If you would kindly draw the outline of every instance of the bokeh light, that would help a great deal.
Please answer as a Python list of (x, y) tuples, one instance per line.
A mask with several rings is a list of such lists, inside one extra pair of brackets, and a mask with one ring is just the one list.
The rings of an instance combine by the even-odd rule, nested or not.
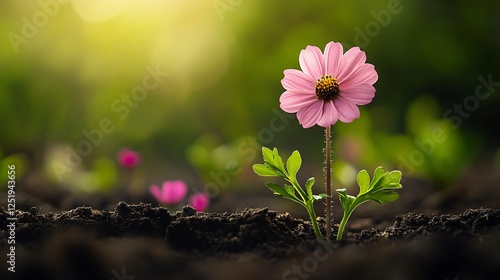
[[(130, 190), (142, 196), (130, 199), (149, 199), (147, 188), (151, 183), (174, 179), (185, 180), (192, 193), (203, 191), (208, 184), (218, 184), (220, 195), (209, 205), (215, 209), (229, 209), (223, 204), (232, 200), (231, 207), (262, 206), (269, 201), (254, 199), (261, 193), (268, 195), (262, 180), (252, 173), (251, 164), (260, 161), (260, 146), (277, 147), (287, 155), (298, 148), (304, 159), (304, 177), (322, 177), (322, 128), (303, 129), (293, 116), (286, 118), (279, 110), (279, 97), (284, 90), (280, 83), (285, 69), (299, 68), (298, 53), (309, 44), (324, 47), (330, 40), (342, 42), (346, 48), (359, 44), (379, 73), (376, 97), (370, 105), (362, 108), (361, 118), (350, 124), (337, 124), (333, 129), (335, 180), (340, 185), (353, 186), (357, 169), (373, 170), (377, 166), (404, 169), (405, 177), (426, 180), (438, 191), (454, 189), (467, 167), (477, 161), (493, 162), (498, 170), (498, 83), (500, 7), (494, 0), (481, 5), (463, 0), (450, 3), (430, 1), (380, 1), (332, 2), (226, 1), (223, 10), (211, 1), (173, 0), (119, 1), (76, 0), (14, 1), (4, 1), (0, 10), (0, 33), (4, 35), (0, 43), (0, 116), (3, 121), (0, 153), (3, 162), (16, 162), (23, 180), (19, 187), (30, 190), (47, 188), (51, 192), (95, 193), (120, 199)], [(142, 155), (141, 165), (129, 178), (116, 165), (115, 154), (124, 147), (131, 147)], [(446, 140), (438, 143), (433, 138), (438, 130)]]

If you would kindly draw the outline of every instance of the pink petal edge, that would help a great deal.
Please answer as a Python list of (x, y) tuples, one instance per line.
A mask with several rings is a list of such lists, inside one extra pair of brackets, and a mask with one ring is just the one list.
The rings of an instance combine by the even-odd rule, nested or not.
[(324, 57), (321, 51), (318, 47), (314, 46), (308, 46), (300, 52), (299, 59), (299, 63), (302, 70), (308, 77), (314, 81), (320, 78), (324, 75), (324, 68), (323, 70), (324, 62)]
[(340, 96), (348, 100), (357, 105), (365, 105), (370, 103), (374, 97), (375, 95), (375, 89), (372, 85), (368, 84), (359, 84), (354, 86), (348, 87), (344, 90), (341, 86)]
[(158, 186), (156, 185), (151, 185), (149, 189), (150, 193), (154, 196), (155, 199), (161, 202), (162, 200), (162, 192)]
[(184, 182), (179, 180), (175, 180), (177, 181), (165, 181), (162, 187), (162, 198), (165, 203), (177, 203), (181, 201), (185, 196), (187, 192), (187, 188)]
[(372, 64), (364, 63), (366, 64), (361, 65), (353, 72), (347, 77), (345, 79), (342, 83), (345, 86), (352, 86), (364, 83), (372, 85), (378, 80), (378, 74)]
[(298, 91), (314, 91), (316, 82), (310, 78), (303, 72), (295, 69), (288, 69), (284, 71), (284, 77), (281, 81), (282, 86), (287, 90)]
[(340, 85), (343, 81), (347, 78), (360, 66), (365, 63), (366, 59), (365, 52), (360, 50), (359, 47), (353, 47), (346, 52), (343, 56), (340, 62), (339, 67), (339, 71), (336, 77)]
[(339, 69), (340, 62), (343, 55), (343, 47), (340, 43), (336, 43), (332, 41), (333, 42), (330, 42), (326, 45), (324, 53), (325, 65), (324, 70), (325, 68), (325, 74), (329, 74), (333, 76), (333, 77), (337, 77)]
[(319, 126), (326, 127), (333, 125), (338, 121), (338, 112), (334, 105), (333, 101), (325, 101), (323, 105), (323, 110), (321, 118), (319, 119), (317, 123)]
[(357, 106), (343, 97), (340, 97), (334, 100), (334, 104), (337, 109), (339, 113), (339, 120), (340, 120), (345, 123), (349, 123), (360, 116), (360, 112)]
[(317, 100), (316, 94), (312, 93), (306, 93), (290, 91), (286, 91), (281, 95), (279, 100), (281, 109), (288, 113), (295, 113), (302, 108), (309, 105)]
[(207, 195), (203, 193), (195, 193), (197, 194), (193, 194), (190, 198), (190, 205), (194, 208), (199, 212), (203, 211), (208, 207), (209, 203), (209, 199)]
[(308, 106), (303, 108), (297, 112), (297, 120), (298, 118), (300, 124), (305, 128), (309, 128), (316, 124), (319, 119), (322, 115), (323, 101), (318, 99), (317, 101)]

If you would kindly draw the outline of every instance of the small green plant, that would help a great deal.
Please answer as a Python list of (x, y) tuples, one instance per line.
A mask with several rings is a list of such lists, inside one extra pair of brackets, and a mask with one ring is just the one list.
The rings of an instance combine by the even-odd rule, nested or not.
[[(314, 202), (327, 198), (327, 195), (323, 193), (317, 195), (313, 194), (313, 186), (315, 182), (315, 178), (311, 177), (305, 182), (305, 191), (298, 182), (296, 177), (302, 163), (301, 155), (297, 150), (292, 153), (285, 163), (280, 156), (277, 148), (271, 150), (263, 146), (262, 151), (264, 160), (264, 164), (253, 164), (253, 171), (260, 176), (269, 177), (281, 177), (287, 181), (283, 186), (271, 182), (265, 184), (275, 195), (295, 202), (303, 206), (308, 211), (315, 234), (318, 239), (323, 239), (322, 233), (318, 225), (313, 205)], [(360, 190), (356, 197), (347, 194), (345, 188), (335, 190), (339, 195), (339, 199), (344, 210), (343, 217), (341, 221), (337, 235), (337, 240), (341, 239), (348, 220), (355, 209), (360, 205), (368, 201), (374, 201), (381, 204), (397, 200), (399, 196), (394, 190), (402, 188), (400, 182), (402, 174), (398, 169), (390, 172), (385, 172), (383, 168), (380, 166), (375, 170), (372, 181), (366, 170), (361, 170), (357, 176), (357, 180)]]
[(278, 177), (284, 178), (289, 184), (285, 184), (281, 186), (275, 183), (266, 183), (266, 186), (276, 195), (293, 201), (305, 207), (308, 212), (317, 238), (323, 240), (323, 236), (318, 226), (316, 216), (313, 205), (314, 202), (326, 198), (326, 194), (313, 195), (312, 188), (316, 179), (312, 178), (308, 179), (305, 184), (305, 192), (298, 182), (296, 176), (301, 166), (302, 162), (300, 154), (296, 149), (286, 161), (286, 167), (276, 148), (271, 151), (269, 148), (263, 147), (262, 150), (264, 160), (264, 164), (256, 164), (252, 166), (255, 173), (261, 176)]
[(400, 182), (402, 174), (398, 169), (390, 172), (385, 172), (383, 168), (380, 166), (375, 170), (373, 178), (370, 183), (370, 177), (367, 171), (365, 170), (360, 171), (357, 176), (357, 182), (360, 189), (358, 195), (355, 197), (347, 194), (345, 188), (339, 189), (336, 190), (339, 195), (340, 202), (344, 210), (343, 217), (341, 221), (337, 235), (337, 240), (341, 239), (346, 224), (354, 209), (360, 205), (368, 201), (374, 201), (383, 204), (397, 200), (400, 196), (394, 190), (402, 188)]

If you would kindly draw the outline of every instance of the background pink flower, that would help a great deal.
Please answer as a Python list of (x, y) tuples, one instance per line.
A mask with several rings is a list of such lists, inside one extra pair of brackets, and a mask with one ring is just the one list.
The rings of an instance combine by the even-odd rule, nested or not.
[(199, 212), (203, 211), (207, 208), (209, 204), (209, 200), (208, 196), (204, 193), (200, 193), (202, 192), (198, 193), (192, 194), (189, 200), (189, 204)]
[(178, 203), (182, 201), (186, 195), (187, 191), (187, 186), (183, 181), (179, 180), (173, 181), (165, 181), (162, 185), (161, 189), (156, 185), (152, 185), (150, 188), (150, 193), (161, 203), (170, 204), (174, 204)]
[(125, 168), (132, 168), (136, 166), (141, 162), (141, 158), (139, 153), (128, 148), (125, 148), (120, 150), (117, 154), (117, 160), (120, 165)]
[(299, 63), (302, 71), (291, 69), (284, 70), (285, 76), (281, 82), (286, 91), (280, 96), (280, 106), (285, 112), (296, 113), (300, 124), (306, 129), (316, 124), (323, 127), (327, 127), (334, 124), (339, 120), (343, 122), (348, 123), (359, 117), (360, 113), (357, 105), (365, 105), (370, 103), (375, 94), (375, 89), (373, 85), (379, 77), (372, 64), (365, 63), (366, 59), (366, 54), (357, 47), (350, 48), (344, 55), (342, 44), (330, 42), (326, 46), (323, 54), (317, 46), (308, 46), (299, 54)]

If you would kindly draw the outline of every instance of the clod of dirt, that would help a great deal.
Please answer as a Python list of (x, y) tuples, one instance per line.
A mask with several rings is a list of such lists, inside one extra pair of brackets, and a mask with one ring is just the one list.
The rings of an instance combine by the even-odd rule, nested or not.
[[(260, 209), (249, 209), (236, 213), (199, 213), (189, 205), (174, 214), (161, 207), (152, 207), (148, 204), (129, 205), (121, 201), (113, 211), (99, 211), (86, 206), (54, 214), (39, 214), (34, 207), (28, 212), (16, 211), (18, 225), (16, 234), (18, 242), (29, 243), (43, 242), (56, 228), (80, 228), (86, 231), (92, 231), (100, 238), (136, 236), (163, 238), (170, 247), (176, 250), (211, 255), (228, 253), (255, 252), (265, 256), (283, 256), (291, 253), (297, 245), (307, 241), (314, 241), (315, 237), (310, 222), (291, 217), (288, 213), (279, 214), (266, 208)], [(483, 233), (500, 225), (500, 210), (488, 209), (469, 209), (459, 215), (444, 215), (429, 217), (422, 214), (409, 213), (401, 216), (397, 216), (393, 226), (380, 231), (371, 227), (358, 233), (347, 234), (341, 244), (351, 244), (368, 243), (382, 240), (395, 241), (409, 241), (422, 235), (445, 235), (450, 237), (471, 236)], [(0, 208), (0, 224), (5, 235), (7, 221), (7, 213)], [(324, 225), (324, 221), (320, 219), (320, 225)]]
[[(17, 225), (16, 229), (17, 271), (14, 278), (10, 272), (0, 271), (0, 279), (116, 279), (118, 273), (127, 273), (141, 279), (307, 279), (332, 279), (352, 279), (353, 271), (359, 279), (368, 279), (374, 275), (383, 275), (388, 279), (493, 279), (500, 274), (496, 262), (500, 256), (500, 244), (498, 237), (500, 230), (500, 209), (469, 209), (459, 215), (442, 215), (430, 216), (414, 213), (397, 216), (392, 226), (385, 229), (368, 228), (359, 232), (347, 232), (342, 241), (318, 242), (309, 221), (295, 218), (286, 213), (280, 214), (268, 209), (248, 209), (235, 213), (201, 213), (188, 206), (172, 214), (164, 208), (145, 204), (129, 205), (120, 201), (113, 211), (99, 211), (86, 206), (59, 213), (40, 214), (33, 208), (29, 211), (16, 211)], [(0, 207), (0, 250), (8, 249), (7, 213)], [(0, 262), (6, 263), (6, 254), (1, 254)], [(324, 227), (324, 219), (319, 219), (320, 227)]]

